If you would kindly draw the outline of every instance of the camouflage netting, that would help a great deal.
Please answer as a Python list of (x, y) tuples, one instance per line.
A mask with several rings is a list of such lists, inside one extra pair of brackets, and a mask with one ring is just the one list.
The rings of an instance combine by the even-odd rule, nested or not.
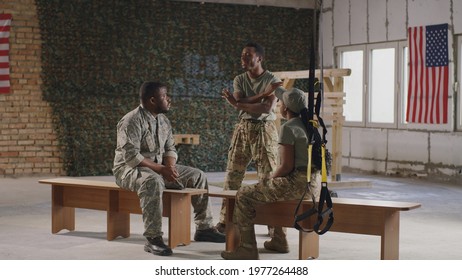
[[(180, 157), (179, 163), (194, 166), (206, 171), (225, 171), (227, 151), (234, 124), (237, 120), (237, 112), (220, 97), (222, 87), (232, 88), (233, 77), (242, 72), (240, 68), (240, 55), (243, 45), (250, 40), (256, 41), (265, 46), (267, 54), (264, 66), (271, 71), (287, 71), (307, 69), (311, 36), (312, 11), (287, 8), (263, 7), (243, 5), (208, 4), (168, 1), (128, 1), (124, 0), (104, 1), (77, 0), (73, 1), (50, 0), (36, 0), (42, 37), (43, 89), (43, 98), (51, 104), (67, 174), (71, 176), (98, 175), (110, 175), (111, 171), (116, 139), (116, 123), (123, 115), (138, 105), (138, 88), (144, 80), (157, 80), (169, 83), (173, 106), (169, 116), (176, 134), (200, 134), (200, 145), (194, 146), (179, 145)], [(305, 82), (295, 86), (303, 88)]]

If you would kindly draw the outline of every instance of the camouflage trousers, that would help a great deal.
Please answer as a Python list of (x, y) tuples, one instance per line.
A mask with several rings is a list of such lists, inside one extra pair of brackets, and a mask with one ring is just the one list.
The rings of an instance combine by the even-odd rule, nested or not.
[[(277, 167), (277, 147), (278, 135), (276, 126), (274, 121), (259, 121), (241, 120), (235, 127), (232, 138), (230, 147), (228, 153), (228, 160), (224, 185), (224, 190), (236, 190), (240, 188), (245, 175), (246, 169), (252, 160), (255, 164), (259, 181), (261, 182), (268, 179), (270, 175)], [(224, 224), (226, 212), (225, 201), (223, 203), (220, 214), (220, 222)]]
[[(162, 228), (162, 193), (165, 188), (179, 188), (174, 185), (178, 183), (165, 182), (161, 175), (146, 167), (137, 167), (126, 172), (122, 175), (115, 174), (117, 184), (122, 188), (132, 191), (137, 192), (140, 202), (145, 231), (143, 234), (146, 237), (155, 237), (163, 235)], [(209, 198), (207, 194), (192, 196), (192, 204), (194, 211), (194, 219), (197, 229), (205, 229), (213, 227), (213, 223)], [(201, 170), (186, 166), (176, 165), (179, 175), (178, 182), (187, 188), (208, 189), (208, 184), (206, 176)]]
[[(241, 187), (238, 191), (236, 197), (236, 201), (233, 218), (233, 222), (237, 224), (239, 228), (244, 228), (253, 227), (253, 220), (255, 217), (255, 208), (257, 205), (267, 203), (279, 201), (299, 199), (301, 198), (307, 186), (306, 174), (306, 170), (300, 171), (296, 170), (285, 177), (278, 177), (270, 179), (263, 183), (260, 182), (254, 185)], [(319, 200), (321, 185), (321, 177), (320, 172), (314, 172), (311, 176), (311, 182), (309, 191), (304, 198), (311, 198), (311, 194), (315, 195), (315, 200)]]

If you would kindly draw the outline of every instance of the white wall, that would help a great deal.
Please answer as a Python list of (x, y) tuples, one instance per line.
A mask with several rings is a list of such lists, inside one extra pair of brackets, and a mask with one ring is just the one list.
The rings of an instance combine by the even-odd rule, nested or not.
[[(407, 40), (407, 28), (413, 26), (447, 23), (450, 25), (449, 38), (450, 67), (452, 71), (451, 83), (456, 81), (457, 65), (453, 60), (455, 52), (453, 43), (456, 35), (462, 34), (462, 0), (325, 0), (324, 5), (322, 26), (323, 34), (324, 68), (336, 68), (335, 48), (339, 46)], [(416, 130), (392, 129), (376, 129), (345, 126), (343, 130), (342, 161), (344, 170), (350, 169), (391, 174), (415, 174), (421, 176), (437, 176), (441, 178), (462, 182), (462, 132), (453, 130), (453, 124), (446, 132), (432, 128)], [(455, 94), (450, 86), (450, 97), (454, 98)], [(454, 105), (449, 107), (454, 110)]]

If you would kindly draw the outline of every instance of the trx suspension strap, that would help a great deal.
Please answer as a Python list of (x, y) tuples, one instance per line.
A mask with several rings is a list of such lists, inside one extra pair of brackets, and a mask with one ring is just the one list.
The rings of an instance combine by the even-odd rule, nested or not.
[[(315, 104), (314, 94), (315, 90), (315, 51), (316, 29), (316, 8), (315, 6), (313, 20), (313, 38), (311, 44), (309, 78), (308, 105), (308, 125), (307, 129), (308, 133), (308, 154), (307, 177), (307, 185), (305, 191), (298, 204), (295, 211), (295, 217), (294, 228), (308, 232), (314, 231), (319, 235), (323, 234), (329, 230), (334, 221), (332, 206), (333, 206), (331, 197), (327, 187), (326, 138), (327, 130), (322, 118), (320, 116), (320, 112), (323, 95), (323, 74), (322, 57), (321, 60), (321, 75), (319, 85), (319, 90)], [(313, 204), (312, 208), (297, 216), (299, 209), (306, 194), (309, 190), (311, 185), (311, 173), (313, 153), (313, 148), (314, 144), (320, 145), (321, 149), (321, 176), (322, 178), (320, 195), (317, 207), (316, 206), (314, 194), (311, 194)], [(317, 213), (317, 220), (312, 229), (303, 228), (299, 223)], [(322, 139), (317, 129), (320, 124), (323, 130)], [(322, 0), (320, 2), (320, 10), (322, 15)], [(317, 121), (313, 118), (316, 113)], [(324, 221), (328, 215), (327, 222)], [(319, 40), (322, 41), (321, 35)]]

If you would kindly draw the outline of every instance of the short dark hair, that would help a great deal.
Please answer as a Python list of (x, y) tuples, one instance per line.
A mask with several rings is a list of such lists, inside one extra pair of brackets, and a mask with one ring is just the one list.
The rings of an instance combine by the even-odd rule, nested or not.
[(146, 82), (145, 82), (141, 85), (139, 93), (140, 97), (140, 101), (144, 104), (152, 97), (156, 95), (156, 93), (158, 93), (160, 88), (167, 87), (167, 85), (160, 82), (148, 81)]
[(255, 48), (255, 50), (256, 54), (262, 57), (262, 59), (265, 55), (265, 50), (263, 46), (255, 42), (251, 42), (253, 41), (246, 43), (245, 47), (251, 47)]

